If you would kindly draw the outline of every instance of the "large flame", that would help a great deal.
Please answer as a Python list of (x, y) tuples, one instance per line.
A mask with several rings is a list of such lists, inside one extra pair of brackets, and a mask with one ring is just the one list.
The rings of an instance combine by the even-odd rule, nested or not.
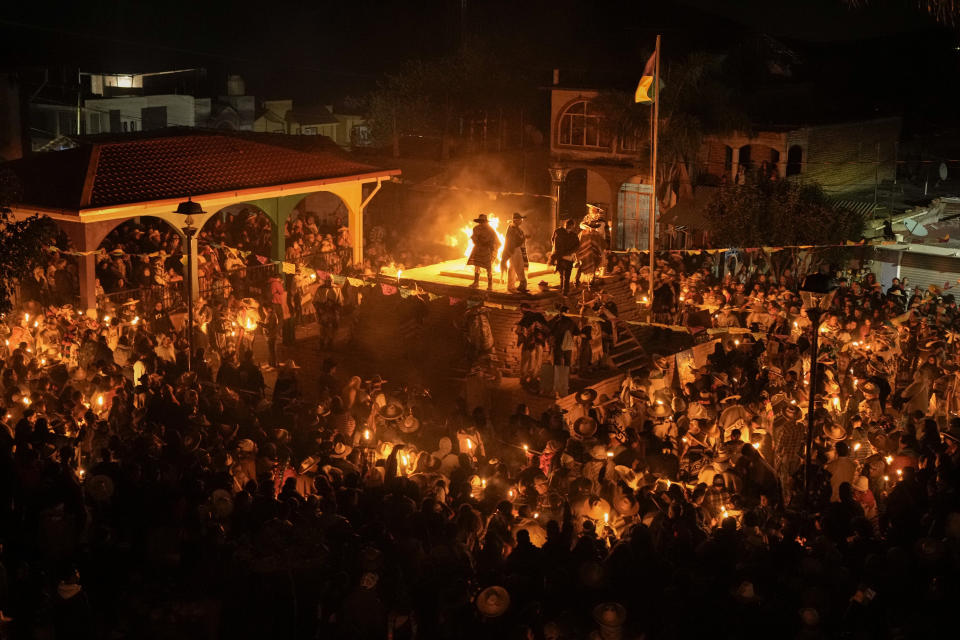
[[(499, 224), (499, 217), (488, 213), (488, 221), (489, 225), (495, 232), (500, 242), (495, 262), (500, 262), (502, 258), (502, 254), (505, 242), (505, 235), (498, 230)], [(467, 245), (463, 255), (468, 258), (474, 246), (472, 239), (473, 229), (476, 224), (472, 222), (462, 227), (461, 232), (467, 237)]]

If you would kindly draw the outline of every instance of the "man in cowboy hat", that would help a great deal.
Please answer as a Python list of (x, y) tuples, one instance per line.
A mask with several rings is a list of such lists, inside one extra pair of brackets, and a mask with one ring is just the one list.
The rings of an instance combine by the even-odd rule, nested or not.
[[(526, 269), (528, 268), (528, 262), (525, 243), (527, 238), (521, 227), (522, 221), (526, 217), (515, 211), (511, 222), (506, 229), (504, 248), (501, 261), (501, 272), (507, 271), (507, 285), (508, 291), (513, 292), (527, 293)], [(518, 281), (518, 287), (514, 288), (514, 280)]]
[(573, 219), (567, 219), (562, 227), (556, 229), (552, 237), (552, 251), (550, 259), (551, 263), (556, 265), (556, 270), (560, 275), (562, 296), (568, 293), (573, 266), (579, 244), (579, 239), (575, 230), (577, 222)]
[(495, 231), (490, 225), (486, 214), (480, 214), (474, 221), (476, 225), (473, 230), (471, 238), (473, 245), (467, 264), (475, 267), (475, 278), (471, 287), (476, 289), (479, 285), (480, 273), (481, 269), (485, 269), (487, 273), (487, 290), (493, 290), (492, 263), (500, 246), (500, 241)]

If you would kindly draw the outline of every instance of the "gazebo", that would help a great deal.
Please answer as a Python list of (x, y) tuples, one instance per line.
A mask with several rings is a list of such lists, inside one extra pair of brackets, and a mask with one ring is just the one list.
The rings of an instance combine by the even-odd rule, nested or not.
[[(352, 160), (323, 137), (240, 133), (191, 129), (169, 129), (119, 136), (97, 136), (79, 139), (74, 149), (37, 154), (0, 165), (18, 177), (21, 190), (11, 208), (17, 217), (39, 214), (54, 219), (79, 253), (80, 304), (85, 308), (94, 308), (96, 252), (103, 239), (120, 223), (142, 216), (162, 218), (179, 231), (183, 221), (172, 213), (187, 196), (200, 203), (206, 212), (193, 221), (198, 227), (230, 205), (250, 204), (268, 215), (273, 225), (272, 259), (282, 260), (285, 252), (285, 224), (299, 202), (310, 193), (327, 192), (339, 197), (347, 211), (354, 262), (363, 260), (363, 211), (384, 182), (401, 173), (398, 169), (383, 169)], [(196, 261), (196, 245), (190, 253)], [(196, 280), (191, 290), (198, 291)], [(194, 279), (198, 271), (194, 263)]]

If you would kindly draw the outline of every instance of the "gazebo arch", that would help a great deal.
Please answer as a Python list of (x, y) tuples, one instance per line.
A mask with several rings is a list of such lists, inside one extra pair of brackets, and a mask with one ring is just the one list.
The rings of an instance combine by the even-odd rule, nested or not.
[[(32, 156), (5, 164), (20, 180), (22, 197), (11, 207), (15, 215), (24, 217), (39, 213), (55, 220), (83, 255), (80, 261), (81, 304), (89, 309), (95, 306), (94, 252), (100, 241), (120, 221), (146, 215), (163, 218), (179, 229), (184, 224), (180, 216), (172, 212), (189, 196), (201, 205), (206, 213), (193, 219), (197, 229), (224, 207), (245, 202), (260, 208), (274, 222), (273, 259), (282, 259), (285, 248), (283, 225), (295, 206), (306, 194), (323, 191), (334, 194), (343, 201), (348, 213), (355, 262), (363, 260), (363, 211), (384, 181), (400, 174), (399, 170), (379, 168), (354, 161), (315, 136), (239, 133), (191, 129), (166, 129), (117, 138), (81, 140), (76, 148)], [(196, 235), (192, 252), (196, 257)]]

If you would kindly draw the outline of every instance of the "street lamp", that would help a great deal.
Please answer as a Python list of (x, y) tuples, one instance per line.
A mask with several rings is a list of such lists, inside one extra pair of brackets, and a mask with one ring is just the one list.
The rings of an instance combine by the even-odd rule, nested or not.
[(810, 471), (812, 456), (812, 445), (814, 426), (815, 395), (818, 384), (818, 361), (820, 320), (823, 314), (830, 309), (836, 291), (835, 284), (827, 273), (818, 272), (807, 276), (800, 288), (800, 293), (807, 316), (811, 323), (812, 328), (810, 373), (808, 403), (808, 417), (804, 472), (804, 481), (805, 501), (806, 505), (810, 505)]
[(174, 213), (184, 217), (182, 230), (186, 239), (187, 251), (187, 284), (185, 288), (187, 295), (187, 332), (188, 346), (187, 363), (188, 371), (192, 370), (193, 347), (194, 341), (194, 284), (193, 264), (194, 260), (192, 240), (198, 229), (194, 225), (193, 216), (205, 214), (201, 205), (188, 198), (186, 202), (181, 202)]
[(560, 227), (560, 194), (565, 172), (563, 167), (552, 166), (548, 168), (551, 177), (553, 189), (554, 227), (555, 229)]

